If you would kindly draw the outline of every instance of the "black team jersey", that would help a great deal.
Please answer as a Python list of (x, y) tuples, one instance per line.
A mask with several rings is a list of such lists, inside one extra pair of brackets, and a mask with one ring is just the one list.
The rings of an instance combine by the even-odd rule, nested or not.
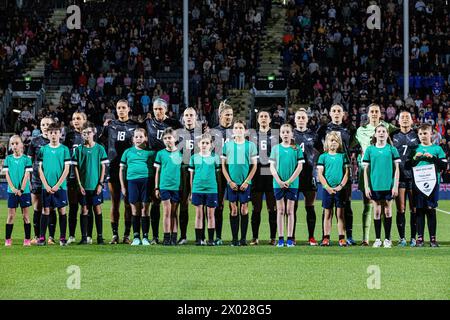
[(177, 147), (183, 155), (183, 163), (182, 161), (183, 166), (188, 166), (191, 157), (194, 153), (197, 148), (197, 144), (200, 138), (202, 133), (201, 128), (194, 127), (193, 129), (182, 128), (178, 130), (178, 142)]
[[(224, 127), (220, 125), (216, 126), (212, 132), (213, 139), (214, 145), (214, 152), (220, 156), (222, 155), (222, 151), (224, 144), (230, 140), (232, 136), (232, 126), (228, 127)], [(230, 130), (229, 136), (227, 136), (227, 130)]]
[(148, 135), (149, 145), (151, 149), (157, 151), (161, 150), (165, 148), (165, 146), (162, 139), (162, 135), (165, 129), (170, 127), (175, 130), (183, 127), (178, 120), (170, 118), (166, 118), (166, 119), (162, 121), (158, 121), (152, 118), (153, 119), (147, 119), (145, 123)]
[(110, 122), (108, 126), (104, 127), (102, 132), (99, 138), (105, 146), (108, 156), (110, 163), (109, 167), (119, 170), (118, 169), (120, 165), (120, 160), (125, 150), (129, 148), (133, 145), (132, 140), (134, 134), (134, 130), (141, 127), (139, 123), (132, 120), (130, 120), (123, 122), (119, 120), (114, 120)]
[(27, 154), (32, 160), (33, 164), (33, 168), (32, 179), (31, 178), (32, 185), (41, 185), (41, 181), (39, 175), (39, 168), (38, 155), (41, 147), (42, 147), (46, 145), (51, 141), (49, 139), (45, 138), (41, 135), (32, 139), (30, 145), (29, 145)]
[(411, 162), (410, 161), (414, 155), (417, 148), (420, 142), (417, 133), (413, 130), (411, 130), (407, 133), (403, 133), (400, 131), (393, 135), (393, 144), (397, 149), (401, 159), (399, 166), (400, 170), (400, 181), (405, 181), (410, 180), (413, 178)]
[(258, 156), (258, 164), (256, 173), (254, 177), (263, 176), (271, 176), (269, 159), (271, 152), (271, 148), (277, 144), (279, 144), (279, 136), (274, 134), (270, 128), (268, 132), (254, 131), (250, 134), (249, 139), (252, 142), (257, 146)]
[[(83, 145), (84, 141), (80, 132), (73, 130), (67, 133), (65, 140), (63, 144), (69, 148), (70, 154), (72, 158), (73, 156), (74, 151), (79, 145)], [(76, 178), (74, 166), (75, 165), (71, 164), (69, 173), (68, 178), (68, 180), (75, 180)]]
[(324, 147), (325, 139), (327, 134), (333, 131), (338, 133), (340, 136), (342, 140), (344, 151), (350, 159), (350, 150), (351, 134), (349, 130), (342, 125), (338, 125), (331, 122), (326, 125), (321, 126), (317, 132), (318, 136), (319, 149), (318, 149), (322, 154)]
[(318, 154), (317, 150), (318, 146), (318, 135), (314, 132), (308, 128), (306, 131), (302, 132), (294, 128), (294, 135), (295, 143), (300, 146), (303, 152), (305, 160), (302, 171), (300, 175), (302, 177), (308, 177), (306, 178), (312, 177), (315, 164)]

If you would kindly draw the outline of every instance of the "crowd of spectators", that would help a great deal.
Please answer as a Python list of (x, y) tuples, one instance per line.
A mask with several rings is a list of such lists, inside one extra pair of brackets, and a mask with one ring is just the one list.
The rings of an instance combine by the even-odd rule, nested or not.
[[(285, 75), (289, 80), (292, 96), (292, 103), (308, 105), (311, 117), (310, 126), (314, 129), (327, 120), (328, 111), (332, 103), (341, 103), (347, 112), (344, 121), (350, 128), (355, 129), (367, 119), (367, 106), (373, 102), (378, 102), (381, 106), (383, 120), (396, 124), (399, 110), (407, 109), (411, 112), (415, 123), (430, 122), (435, 128), (435, 141), (448, 149), (450, 138), (450, 116), (448, 100), (450, 77), (449, 69), (450, 55), (450, 40), (449, 9), (446, 5), (446, 1), (410, 1), (410, 96), (403, 100), (403, 30), (402, 1), (390, 0), (377, 1), (381, 11), (381, 30), (368, 30), (366, 23), (369, 16), (365, 11), (372, 1), (341, 0), (325, 1), (290, 0), (287, 5), (287, 12), (289, 23), (281, 52)], [(292, 107), (287, 116), (292, 122), (293, 112)]]
[[(124, 2), (116, 0), (102, 2), (79, 2), (81, 11), (87, 13), (82, 16), (81, 31), (68, 30), (65, 23), (61, 23), (47, 45), (47, 60), (45, 66), (45, 79), (51, 79), (55, 73), (67, 74), (73, 89), (63, 93), (58, 106), (48, 105), (41, 111), (41, 115), (51, 114), (67, 124), (73, 111), (78, 110), (86, 112), (90, 120), (99, 125), (103, 123), (104, 114), (113, 110), (115, 101), (121, 98), (127, 99), (132, 109), (132, 115), (137, 120), (144, 120), (151, 108), (152, 101), (158, 97), (167, 100), (170, 109), (169, 116), (179, 118), (183, 109), (182, 86), (182, 63), (183, 49), (182, 28), (182, 3), (166, 0)], [(248, 89), (257, 72), (257, 63), (260, 37), (265, 21), (270, 13), (271, 1), (225, 1), (196, 0), (190, 1), (189, 86), (189, 105), (196, 108), (201, 119), (215, 125), (218, 119), (213, 115), (230, 88)], [(170, 81), (164, 81), (167, 74), (175, 76)]]

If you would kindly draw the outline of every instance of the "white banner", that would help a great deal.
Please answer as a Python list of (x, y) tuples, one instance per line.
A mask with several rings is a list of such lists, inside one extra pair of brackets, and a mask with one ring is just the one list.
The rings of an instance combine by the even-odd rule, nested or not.
[(437, 182), (436, 171), (434, 164), (419, 166), (413, 168), (414, 180), (417, 187), (421, 192), (427, 196), (430, 196), (435, 187)]

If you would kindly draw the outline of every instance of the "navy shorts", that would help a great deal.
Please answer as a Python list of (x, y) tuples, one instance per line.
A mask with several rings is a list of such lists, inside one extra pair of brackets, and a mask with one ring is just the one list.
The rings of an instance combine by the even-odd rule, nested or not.
[(218, 194), (216, 193), (193, 193), (192, 196), (192, 203), (194, 206), (205, 205), (208, 207), (212, 208), (216, 208), (218, 205)]
[(278, 188), (274, 188), (274, 195), (276, 200), (289, 199), (287, 200), (297, 201), (298, 199), (298, 189), (294, 188), (283, 188), (285, 189)]
[(391, 190), (385, 191), (375, 191), (371, 190), (371, 200), (378, 201), (384, 201), (382, 200), (388, 201), (392, 200), (392, 192)]
[(128, 199), (129, 203), (133, 204), (138, 203), (142, 203), (142, 202), (146, 203), (150, 202), (150, 195), (149, 188), (150, 182), (148, 178), (140, 178), (142, 179), (138, 179), (128, 180), (128, 190), (127, 188)]
[(96, 191), (90, 190), (86, 190), (86, 195), (84, 196), (80, 194), (79, 197), (79, 204), (82, 206), (97, 206), (102, 204), (103, 202), (103, 189), (99, 195), (96, 194)]
[(322, 198), (322, 207), (325, 209), (332, 209), (333, 207), (340, 208), (344, 208), (345, 206), (345, 194), (342, 190), (332, 195), (328, 193), (325, 189), (323, 189)]
[(234, 191), (228, 184), (226, 193), (227, 195), (227, 200), (231, 202), (238, 202), (242, 204), (247, 203), (251, 201), (251, 185), (248, 185), (247, 189), (244, 191)]
[(408, 190), (413, 190), (414, 183), (413, 180), (406, 180), (402, 181), (399, 181), (399, 189), (402, 188)]
[(439, 194), (439, 185), (437, 184), (432, 192), (429, 197), (428, 197), (416, 188), (415, 187), (414, 194), (414, 199), (415, 207), (419, 209), (433, 208), (437, 208), (438, 206)]
[(162, 201), (166, 201), (169, 200), (173, 202), (178, 203), (180, 202), (180, 191), (178, 190), (160, 190), (160, 197)]
[(16, 208), (20, 205), (21, 208), (26, 208), (31, 206), (32, 205), (31, 198), (31, 194), (29, 193), (25, 193), (20, 196), (18, 196), (12, 193), (8, 193), (8, 208)]
[(63, 189), (59, 189), (56, 193), (52, 194), (49, 193), (45, 190), (42, 191), (43, 207), (44, 208), (61, 208), (66, 207), (68, 203), (67, 192), (67, 191)]

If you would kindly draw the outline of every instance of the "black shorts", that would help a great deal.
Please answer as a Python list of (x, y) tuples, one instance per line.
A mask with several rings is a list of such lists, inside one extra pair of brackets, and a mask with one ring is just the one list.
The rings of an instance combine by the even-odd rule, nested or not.
[(371, 194), (371, 200), (378, 201), (384, 201), (382, 200), (388, 201), (392, 200), (392, 192), (391, 190), (383, 191), (373, 191), (372, 189)]
[(119, 176), (120, 168), (118, 167), (109, 167), (108, 174), (108, 182), (113, 183), (119, 183), (120, 186), (120, 180)]
[(412, 179), (410, 180), (402, 180), (404, 181), (400, 180), (399, 182), (399, 186), (397, 187), (408, 190), (413, 190), (414, 185), (414, 181)]
[(311, 176), (313, 175), (308, 175), (306, 176), (300, 176), (299, 181), (299, 187), (298, 191), (301, 192), (315, 192), (318, 190), (317, 187), (317, 183), (315, 177)]
[(274, 192), (273, 187), (273, 177), (270, 173), (270, 167), (262, 167), (257, 169), (257, 171), (255, 175), (252, 180), (252, 192)]
[(438, 207), (439, 193), (439, 188), (440, 190), (439, 184), (436, 184), (436, 185), (433, 191), (430, 195), (431, 196), (427, 196), (420, 191), (415, 187), (414, 190), (414, 201), (416, 209), (436, 208)]
[(42, 184), (39, 180), (39, 182), (33, 182), (32, 185), (31, 194), (33, 194), (37, 196), (41, 196), (42, 194)]

